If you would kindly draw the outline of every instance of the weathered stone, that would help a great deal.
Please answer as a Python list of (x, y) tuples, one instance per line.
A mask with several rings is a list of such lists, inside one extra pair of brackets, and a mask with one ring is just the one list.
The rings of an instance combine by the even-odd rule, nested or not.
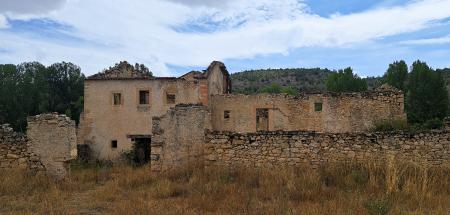
[[(205, 153), (207, 164), (213, 165), (226, 163), (228, 165), (252, 165), (257, 166), (280, 165), (296, 165), (300, 163), (308, 163), (313, 166), (317, 166), (319, 163), (334, 162), (341, 162), (347, 160), (363, 162), (362, 161), (378, 162), (386, 160), (389, 155), (407, 161), (412, 161), (418, 163), (425, 163), (429, 165), (450, 165), (450, 156), (446, 156), (450, 150), (450, 132), (444, 131), (432, 131), (418, 135), (411, 135), (407, 133), (397, 132), (375, 133), (320, 133), (300, 132), (264, 132), (239, 134), (240, 139), (259, 139), (258, 144), (246, 142), (235, 147), (236, 145), (231, 139), (238, 134), (231, 132), (207, 132), (208, 141), (212, 143), (215, 139), (228, 140), (224, 143), (211, 145)], [(331, 140), (335, 142), (331, 144), (322, 144)], [(214, 160), (209, 158), (214, 156)], [(294, 144), (286, 144), (290, 142)], [(422, 144), (426, 142), (429, 144)]]

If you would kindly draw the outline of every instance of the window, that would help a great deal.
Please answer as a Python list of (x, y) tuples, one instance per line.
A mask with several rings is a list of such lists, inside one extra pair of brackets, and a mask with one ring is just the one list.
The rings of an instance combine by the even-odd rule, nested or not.
[(230, 112), (232, 111), (226, 110), (224, 112), (224, 119), (230, 119)]
[(322, 110), (322, 103), (321, 102), (317, 102), (314, 104), (314, 108), (316, 112), (321, 112)]
[(112, 140), (111, 143), (111, 148), (117, 148), (118, 144), (117, 140)]
[(148, 104), (149, 104), (149, 91), (147, 90), (143, 90), (139, 91), (139, 104), (143, 105)]
[(256, 111), (256, 127), (257, 131), (268, 131), (269, 129), (269, 110), (265, 108), (257, 108)]
[(121, 97), (121, 93), (113, 93), (113, 104), (116, 105), (120, 105), (122, 104)]
[(168, 94), (170, 93), (166, 94), (166, 98), (167, 104), (175, 104), (176, 98), (175, 94)]

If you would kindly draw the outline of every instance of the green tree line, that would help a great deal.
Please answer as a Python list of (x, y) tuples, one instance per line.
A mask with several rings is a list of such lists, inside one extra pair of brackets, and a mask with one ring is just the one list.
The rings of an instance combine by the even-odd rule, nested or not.
[(0, 64), (0, 124), (9, 123), (15, 129), (19, 131), (24, 131), (26, 126), (26, 118), (27, 116), (50, 112), (56, 112), (63, 113), (67, 115), (78, 122), (83, 106), (84, 81), (85, 77), (81, 72), (80, 67), (74, 64), (66, 62), (56, 63), (47, 67), (38, 62), (28, 62), (17, 65), (9, 64)]

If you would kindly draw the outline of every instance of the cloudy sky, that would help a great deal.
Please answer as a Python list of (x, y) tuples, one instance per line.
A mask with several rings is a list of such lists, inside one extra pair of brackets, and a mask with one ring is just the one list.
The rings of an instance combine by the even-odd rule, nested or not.
[(0, 0), (0, 63), (18, 63), (26, 61), (39, 61), (47, 65), (61, 61), (69, 61), (81, 66), (83, 73), (90, 75), (121, 60), (146, 64), (158, 76), (176, 76), (194, 69), (204, 69), (213, 60), (223, 60), (231, 73), (247, 69), (272, 68), (317, 67), (336, 69), (351, 66), (362, 76), (382, 75), (391, 61), (403, 59), (410, 63), (418, 58), (425, 61), (435, 68), (450, 67), (450, 0), (176, 0)]

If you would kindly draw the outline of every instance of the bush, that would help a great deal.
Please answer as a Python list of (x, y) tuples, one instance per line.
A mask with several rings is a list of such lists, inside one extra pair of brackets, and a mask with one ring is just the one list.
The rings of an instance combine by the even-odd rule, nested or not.
[(369, 214), (374, 215), (387, 215), (391, 207), (390, 201), (384, 198), (380, 198), (378, 199), (372, 199), (366, 202), (364, 206), (368, 211)]
[(400, 119), (387, 119), (389, 120), (384, 120), (376, 122), (375, 125), (374, 131), (380, 132), (385, 131), (393, 131), (404, 130), (408, 130), (408, 125), (406, 120)]
[(425, 122), (423, 126), (427, 129), (439, 129), (443, 128), (443, 121), (437, 118), (433, 118), (435, 119), (428, 120)]

